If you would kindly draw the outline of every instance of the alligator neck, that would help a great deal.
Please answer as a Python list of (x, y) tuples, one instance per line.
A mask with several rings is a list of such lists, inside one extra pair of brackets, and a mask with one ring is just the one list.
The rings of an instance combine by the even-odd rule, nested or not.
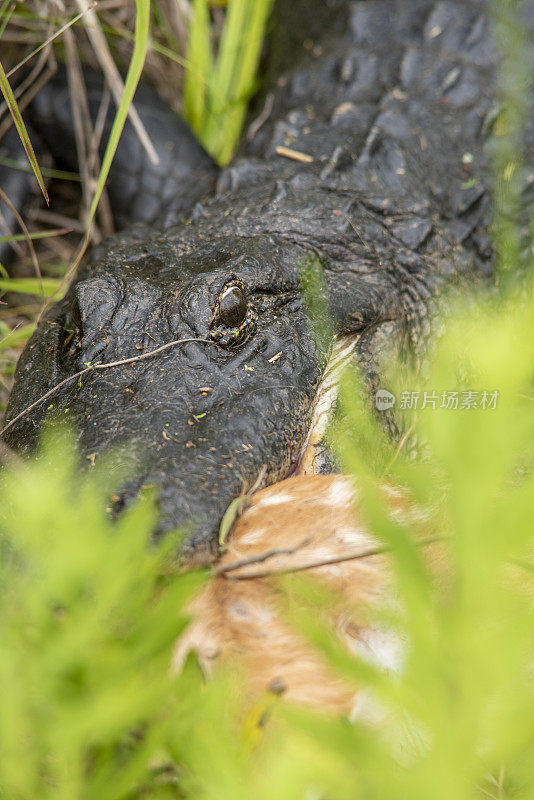
[(253, 123), (242, 156), (222, 174), (219, 197), (209, 207), (209, 217), (224, 207), (219, 224), (248, 236), (263, 231), (283, 234), (327, 252), (332, 268), (345, 268), (359, 261), (368, 269), (378, 262), (394, 272), (415, 274), (428, 283), (432, 275), (445, 277), (491, 273), (491, 250), (487, 237), (489, 206), (485, 189), (486, 163), (483, 150), (483, 132), (493, 106), (493, 75), (496, 58), (487, 17), (476, 2), (438, 3), (415, 0), (380, 0), (352, 4), (347, 29), (333, 40), (329, 37), (310, 47), (305, 63), (285, 73), (278, 81), (265, 116)]

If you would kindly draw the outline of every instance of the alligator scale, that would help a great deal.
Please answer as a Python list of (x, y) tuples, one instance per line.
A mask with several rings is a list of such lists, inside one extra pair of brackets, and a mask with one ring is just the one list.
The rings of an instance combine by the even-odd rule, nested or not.
[[(21, 451), (34, 446), (42, 419), (50, 415), (67, 417), (77, 429), (82, 456), (93, 461), (109, 450), (125, 449), (134, 472), (118, 500), (119, 507), (134, 499), (143, 485), (159, 486), (159, 532), (190, 526), (183, 553), (189, 561), (204, 562), (216, 555), (219, 522), (230, 501), (262, 474), (265, 485), (289, 474), (306, 441), (316, 394), (327, 355), (314, 341), (299, 283), (301, 265), (312, 259), (322, 264), (328, 302), (337, 335), (353, 335), (358, 358), (369, 384), (375, 386), (381, 358), (418, 350), (428, 328), (429, 304), (445, 285), (466, 279), (471, 283), (491, 277), (491, 249), (486, 232), (490, 214), (483, 143), (494, 109), (493, 77), (497, 58), (487, 13), (480, 3), (415, 0), (365, 0), (324, 4), (325, 36), (293, 47), (299, 58), (269, 86), (265, 108), (233, 163), (215, 179), (215, 169), (180, 121), (155, 114), (149, 132), (157, 144), (176, 136), (177, 147), (158, 170), (150, 165), (139, 171), (144, 155), (127, 153), (133, 137), (127, 130), (109, 186), (116, 214), (137, 223), (103, 243), (62, 300), (46, 312), (21, 358), (6, 418), (5, 441)], [(50, 141), (66, 95), (57, 88), (51, 100), (43, 90), (32, 113), (48, 118)], [(125, 362), (85, 373), (11, 424), (12, 420), (52, 388), (88, 366)]]

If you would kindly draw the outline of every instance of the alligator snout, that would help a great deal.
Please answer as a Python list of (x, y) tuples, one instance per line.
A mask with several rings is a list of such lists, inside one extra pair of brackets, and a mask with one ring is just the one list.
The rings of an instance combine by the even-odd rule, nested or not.
[[(213, 243), (180, 258), (164, 252), (157, 240), (145, 258), (130, 257), (129, 251), (100, 259), (75, 285), (50, 314), (45, 328), (22, 357), (7, 420), (20, 413), (22, 402), (34, 401), (55, 385), (63, 385), (36, 414), (66, 417), (74, 424), (83, 461), (93, 463), (106, 453), (118, 452), (130, 463), (132, 473), (118, 493), (117, 510), (135, 500), (143, 485), (157, 488), (159, 516), (155, 535), (176, 534), (183, 557), (190, 563), (205, 563), (216, 555), (220, 520), (229, 503), (264, 472), (267, 484), (289, 473), (292, 453), (298, 452), (304, 441), (324, 355), (317, 350), (299, 292), (297, 271), (303, 248), (268, 237), (230, 238)], [(37, 436), (33, 418), (23, 417), (6, 433), (8, 442), (32, 448)]]

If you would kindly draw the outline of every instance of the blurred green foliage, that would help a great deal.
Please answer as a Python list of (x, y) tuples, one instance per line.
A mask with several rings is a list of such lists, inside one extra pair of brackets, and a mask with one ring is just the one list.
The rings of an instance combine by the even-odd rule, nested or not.
[[(376, 537), (390, 548), (396, 581), (396, 603), (376, 612), (381, 623), (396, 632), (404, 644), (403, 669), (391, 675), (346, 653), (334, 636), (320, 624), (320, 607), (329, 600), (296, 577), (283, 579), (290, 617), (323, 652), (336, 671), (370, 693), (384, 713), (380, 726), (293, 710), (275, 697), (244, 700), (239, 674), (220, 674), (206, 684), (193, 659), (178, 676), (170, 673), (173, 644), (186, 622), (185, 603), (202, 581), (201, 573), (169, 574), (172, 543), (149, 546), (153, 507), (145, 498), (113, 525), (105, 511), (113, 474), (101, 466), (82, 478), (76, 473), (71, 446), (49, 433), (39, 459), (4, 470), (0, 488), (1, 581), (0, 600), (0, 798), (227, 798), (418, 798), (531, 798), (534, 793), (534, 656), (532, 530), (534, 490), (531, 468), (534, 451), (534, 303), (486, 301), (451, 322), (437, 346), (428, 379), (409, 385), (421, 390), (499, 390), (496, 408), (449, 409), (429, 406), (419, 415), (418, 430), (431, 454), (424, 462), (403, 460), (401, 452), (389, 466), (389, 477), (405, 485), (421, 508), (433, 508), (433, 531), (441, 534), (447, 562), (446, 580), (437, 581), (408, 530), (385, 514), (375, 489), (391, 450), (366, 409), (355, 374), (346, 375), (342, 389), (342, 411), (333, 434), (345, 466), (356, 475)], [(370, 444), (383, 458), (367, 459)], [(399, 395), (406, 385), (396, 386), (394, 376), (390, 388)]]
[(185, 62), (184, 115), (207, 150), (219, 165), (227, 165), (238, 145), (249, 101), (257, 87), (256, 76), (263, 40), (272, 0), (233, 0), (229, 3), (224, 25), (215, 55), (211, 43), (210, 20), (210, 5), (215, 5), (208, 0), (194, 0), (188, 35), (187, 57)]
[[(435, 409), (431, 402), (412, 421), (428, 456), (416, 462), (393, 449), (368, 408), (357, 374), (345, 374), (341, 389), (340, 410), (331, 438), (347, 471), (355, 474), (375, 536), (390, 548), (395, 578), (395, 603), (376, 612), (379, 622), (396, 632), (404, 648), (402, 671), (392, 675), (348, 654), (319, 618), (327, 597), (294, 576), (280, 581), (288, 600), (288, 616), (324, 654), (335, 670), (372, 696), (383, 717), (379, 726), (308, 713), (268, 696), (251, 701), (242, 696), (240, 674), (225, 672), (206, 683), (192, 658), (178, 676), (170, 671), (174, 643), (187, 621), (186, 602), (207, 576), (171, 573), (172, 541), (155, 546), (149, 542), (154, 513), (150, 498), (144, 498), (112, 525), (106, 512), (110, 489), (119, 480), (108, 464), (79, 477), (71, 443), (48, 433), (39, 458), (3, 469), (0, 484), (0, 798), (8, 800), (160, 798), (354, 800), (470, 800), (486, 798), (521, 800), (534, 797), (534, 631), (533, 618), (534, 302), (529, 276), (519, 292), (513, 280), (514, 266), (533, 259), (521, 232), (511, 225), (519, 198), (518, 144), (525, 113), (515, 102), (525, 86), (502, 89), (514, 110), (496, 133), (497, 207), (495, 230), (504, 291), (457, 310), (437, 344), (426, 376), (391, 373), (386, 387), (400, 400), (404, 392), (438, 395)], [(408, 529), (385, 514), (375, 486), (384, 475), (403, 484), (421, 508), (432, 509), (432, 532), (442, 536), (447, 578), (436, 580)], [(442, 392), (478, 391), (478, 408), (441, 408)], [(522, 31), (504, 26), (503, 46), (521, 66)], [(482, 392), (498, 392), (496, 407), (481, 408)], [(206, 58), (206, 41), (196, 43)]]
[(87, 480), (77, 477), (72, 444), (50, 436), (39, 459), (2, 474), (0, 526), (0, 681), (3, 688), (0, 709), (0, 796), (8, 798), (119, 798), (148, 780), (152, 761), (159, 759), (162, 737), (172, 719), (171, 700), (175, 686), (168, 671), (173, 643), (185, 623), (184, 602), (199, 582), (199, 576), (192, 573), (166, 585), (161, 575), (169, 556), (168, 549), (149, 547), (149, 532), (153, 519), (153, 506), (148, 500), (140, 503), (113, 526), (105, 513), (110, 481), (96, 470)]

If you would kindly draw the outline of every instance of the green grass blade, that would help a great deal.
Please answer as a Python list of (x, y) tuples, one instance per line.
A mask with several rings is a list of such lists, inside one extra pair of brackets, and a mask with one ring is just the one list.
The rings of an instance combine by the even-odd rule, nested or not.
[(28, 158), (47, 204), (49, 204), (49, 200), (48, 195), (41, 172), (28, 134), (14, 96), (4, 70), (0, 62), (0, 90), (1, 90), (14, 121), (16, 128), (25, 150)]
[(34, 295), (40, 295), (51, 296), (57, 289), (60, 283), (58, 279), (42, 278), (42, 288), (39, 280), (32, 278), (21, 278), (16, 280), (10, 279), (0, 279), (0, 292), (17, 292)]
[(35, 323), (31, 323), (12, 330), (0, 340), (0, 353), (11, 348), (17, 348), (25, 343), (30, 338), (35, 328)]
[(3, 34), (14, 10), (14, 5), (9, 8), (10, 0), (4, 0), (0, 8), (0, 39)]
[[(155, 40), (153, 37), (149, 37), (148, 44), (148, 49), (164, 56), (186, 69), (189, 65), (189, 61), (168, 47)], [(135, 37), (133, 33), (125, 29), (116, 29), (102, 22), (100, 26), (103, 32), (109, 37), (115, 37), (123, 40), (134, 41)]]
[[(41, 170), (42, 174), (46, 177), (62, 180), (77, 182), (82, 182), (79, 174), (73, 172), (51, 168), (42, 168)], [(4, 166), (24, 172), (31, 172), (31, 166), (6, 156), (0, 156), (0, 166)]]
[(195, 0), (194, 11), (190, 25), (185, 90), (185, 116), (208, 151), (221, 166), (228, 163), (238, 143), (249, 99), (255, 88), (256, 73), (266, 24), (273, 0), (230, 0), (217, 56), (214, 65), (209, 45), (209, 14), (207, 0)]
[(207, 0), (195, 0), (188, 32), (187, 49), (187, 63), (184, 90), (184, 114), (190, 125), (197, 134), (202, 137), (205, 122), (208, 87), (209, 78), (213, 71), (213, 62), (210, 45), (210, 18)]
[(238, 141), (249, 99), (254, 90), (256, 75), (266, 23), (272, 5), (271, 0), (232, 0), (228, 7), (227, 18), (222, 37), (217, 59), (214, 79), (211, 88), (210, 113), (206, 128), (206, 146), (220, 164), (225, 164), (230, 160)]
[(150, 19), (150, 0), (136, 0), (136, 15), (134, 48), (125, 83), (123, 96), (115, 117), (103, 160), (93, 201), (90, 209), (88, 226), (90, 226), (96, 212), (97, 207), (108, 176), (111, 165), (137, 86), (144, 64), (148, 42)]
[(54, 237), (66, 234), (71, 230), (63, 227), (63, 229), (49, 230), (29, 233), (27, 236), (25, 233), (0, 236), (0, 243), (20, 241), (27, 241), (27, 239), (35, 240)]

